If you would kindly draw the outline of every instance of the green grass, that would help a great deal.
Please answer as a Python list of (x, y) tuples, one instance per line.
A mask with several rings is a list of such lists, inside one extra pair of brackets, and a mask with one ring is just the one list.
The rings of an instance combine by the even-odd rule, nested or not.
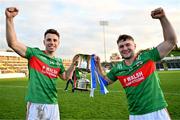
[[(64, 89), (66, 82), (59, 79), (58, 84), (58, 100), (60, 107), (61, 120), (84, 120), (88, 119), (95, 120), (104, 120), (102, 119), (111, 120), (124, 120), (128, 119), (128, 115), (127, 104), (125, 96), (121, 86), (120, 87), (119, 81), (110, 86), (108, 86), (109, 94), (105, 95), (101, 95), (97, 89), (95, 92), (95, 98), (89, 98), (89, 92), (82, 91), (77, 91), (74, 93), (71, 92), (70, 87), (68, 92), (65, 92)], [(26, 104), (24, 100), (26, 92), (27, 79), (18, 78), (14, 79), (0, 79), (0, 119), (25, 119)], [(180, 88), (179, 90), (180, 84), (180, 71), (159, 71), (159, 75), (161, 79), (161, 85), (165, 95), (165, 97), (169, 105), (168, 108), (170, 115), (173, 120), (180, 119)]]

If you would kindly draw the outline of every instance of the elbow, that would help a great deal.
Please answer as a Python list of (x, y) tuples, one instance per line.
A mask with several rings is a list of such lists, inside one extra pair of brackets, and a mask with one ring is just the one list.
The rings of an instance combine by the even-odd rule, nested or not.
[(14, 47), (12, 46), (15, 46), (11, 43), (8, 43), (8, 47), (13, 49)]
[(174, 48), (177, 44), (178, 40), (177, 42), (177, 37), (175, 36), (171, 36), (169, 39), (169, 44)]
[(176, 45), (178, 41), (177, 40), (177, 36), (176, 35), (171, 38), (175, 45)]
[(14, 46), (10, 43), (8, 43), (8, 47), (12, 48)]
[(7, 42), (8, 46), (9, 47), (13, 49), (15, 49), (17, 47), (17, 43), (15, 42)]
[(175, 37), (173, 42), (173, 46), (175, 49), (175, 45), (176, 46), (178, 42), (176, 37)]
[(17, 47), (15, 46), (17, 45), (12, 44), (8, 44), (8, 47), (14, 50), (15, 51)]
[(178, 42), (177, 37), (175, 37), (175, 44), (179, 43)]

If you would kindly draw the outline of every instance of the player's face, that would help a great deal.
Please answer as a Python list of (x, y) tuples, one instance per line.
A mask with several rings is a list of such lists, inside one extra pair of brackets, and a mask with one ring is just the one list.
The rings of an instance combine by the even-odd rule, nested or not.
[(59, 37), (55, 34), (47, 33), (49, 34), (46, 34), (44, 41), (44, 43), (46, 51), (52, 53), (50, 52), (55, 52), (59, 45), (60, 41), (59, 42)]
[(124, 41), (120, 41), (118, 44), (118, 48), (120, 53), (122, 57), (122, 58), (127, 59), (131, 59), (134, 55), (135, 50), (136, 46), (134, 42), (134, 41), (126, 39), (128, 40)]

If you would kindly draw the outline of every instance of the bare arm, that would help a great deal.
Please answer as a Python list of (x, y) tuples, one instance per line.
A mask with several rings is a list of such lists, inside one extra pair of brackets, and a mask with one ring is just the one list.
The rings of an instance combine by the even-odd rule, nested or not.
[(6, 18), (6, 36), (7, 42), (9, 47), (13, 49), (16, 53), (23, 57), (25, 57), (25, 54), (27, 47), (23, 44), (17, 40), (16, 33), (14, 28), (14, 24), (13, 21), (14, 17), (18, 14), (18, 9), (13, 7), (9, 7), (11, 8), (7, 8), (5, 12)]
[(163, 9), (162, 8), (158, 8), (153, 11), (151, 13), (152, 18), (157, 19), (159, 19), (163, 30), (164, 41), (157, 46), (157, 48), (160, 54), (161, 59), (162, 58), (169, 54), (169, 53), (175, 46), (177, 42), (176, 34), (175, 33), (173, 28), (171, 24), (167, 18)]
[(108, 85), (113, 83), (113, 81), (108, 78), (105, 74), (105, 72), (102, 68), (100, 61), (100, 58), (97, 56), (95, 56), (95, 60), (97, 69), (100, 75), (104, 77), (103, 78), (108, 82)]
[(66, 71), (67, 72), (65, 72), (61, 75), (59, 77), (64, 80), (67, 80), (72, 79), (73, 73), (77, 65), (79, 56), (77, 55), (75, 56), (74, 56), (73, 60), (70, 66)]
[(68, 70), (64, 72), (64, 73), (59, 76), (61, 79), (66, 80), (72, 79), (73, 73), (76, 67), (77, 66), (72, 63), (68, 69)]

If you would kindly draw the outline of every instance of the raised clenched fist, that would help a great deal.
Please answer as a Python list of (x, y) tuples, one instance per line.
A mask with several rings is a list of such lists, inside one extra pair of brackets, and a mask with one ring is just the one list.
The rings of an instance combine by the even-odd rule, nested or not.
[(163, 9), (162, 8), (158, 8), (154, 10), (151, 12), (151, 14), (152, 18), (157, 19), (159, 19), (165, 16), (165, 13)]
[(5, 13), (5, 14), (7, 18), (11, 18), (15, 17), (18, 13), (18, 9), (14, 7), (8, 7), (10, 8), (6, 8)]

